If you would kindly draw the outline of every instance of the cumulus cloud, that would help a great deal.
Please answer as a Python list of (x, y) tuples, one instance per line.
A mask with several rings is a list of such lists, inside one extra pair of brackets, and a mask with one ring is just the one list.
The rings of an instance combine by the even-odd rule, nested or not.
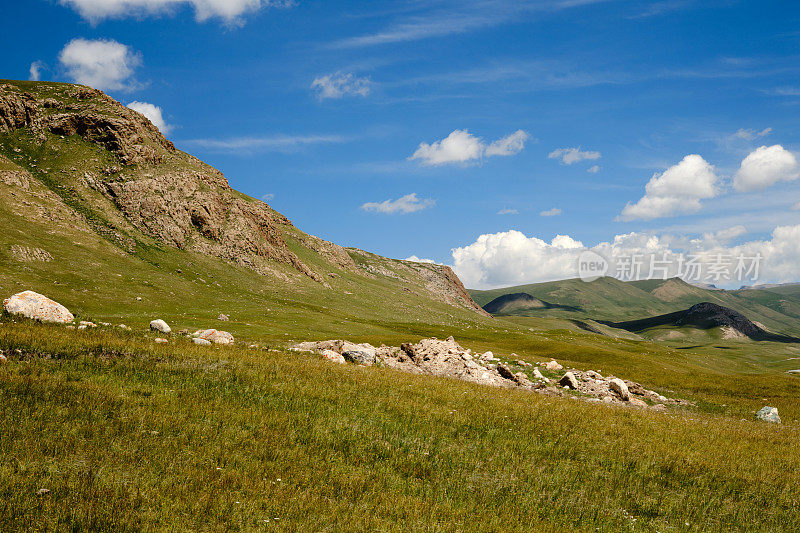
[(497, 214), (500, 215), (519, 215), (519, 210), (515, 209), (504, 208), (504, 209), (499, 210)]
[(159, 15), (172, 12), (176, 9), (188, 5), (194, 8), (196, 19), (201, 22), (214, 17), (220, 18), (229, 23), (238, 22), (243, 15), (257, 11), (265, 7), (288, 7), (295, 4), (293, 0), (60, 0), (61, 4), (70, 7), (79, 13), (81, 17), (93, 23), (97, 23), (106, 19), (115, 19)]
[(484, 157), (515, 155), (524, 149), (525, 142), (530, 138), (529, 134), (523, 130), (519, 130), (488, 145), (480, 138), (471, 134), (466, 130), (454, 130), (448, 137), (430, 144), (422, 142), (409, 160), (419, 160), (421, 165), (434, 166), (457, 163), (464, 164), (476, 161)]
[(561, 159), (562, 164), (569, 165), (585, 160), (596, 160), (601, 158), (601, 153), (596, 151), (583, 151), (579, 148), (563, 148), (555, 150), (548, 155), (548, 158), (553, 159)]
[(391, 199), (380, 202), (369, 202), (362, 205), (361, 209), (365, 211), (386, 214), (393, 214), (397, 213), (408, 214), (426, 209), (435, 205), (435, 200), (431, 199), (419, 199), (416, 193), (412, 193), (393, 200)]
[[(680, 276), (687, 281), (737, 286), (750, 283), (778, 283), (796, 281), (800, 278), (800, 225), (776, 227), (769, 239), (728, 246), (723, 240), (731, 235), (741, 234), (742, 228), (738, 227), (693, 240), (683, 236), (657, 235), (633, 232), (616, 236), (609, 241), (590, 247), (566, 235), (559, 235), (550, 242), (534, 237), (529, 237), (516, 230), (479, 236), (473, 244), (453, 249), (453, 268), (467, 287), (479, 289), (494, 288), (578, 277), (578, 259), (585, 251), (592, 251), (606, 258), (611, 266), (608, 275), (624, 280), (671, 277)], [(745, 270), (737, 274), (740, 258), (744, 259)], [(688, 267), (693, 262), (698, 267)]]
[(171, 126), (168, 125), (163, 117), (162, 107), (145, 102), (133, 101), (127, 105), (127, 107), (143, 115), (165, 135), (171, 130)]
[(552, 208), (552, 209), (540, 212), (540, 216), (546, 217), (550, 217), (557, 216), (562, 214), (562, 210), (559, 208)]
[(321, 100), (329, 98), (341, 98), (345, 96), (360, 96), (365, 97), (370, 93), (372, 81), (366, 77), (360, 78), (351, 73), (346, 73), (337, 72), (337, 73), (315, 78), (310, 87), (317, 92), (317, 97)]
[(762, 146), (749, 154), (742, 162), (740, 168), (734, 177), (734, 188), (739, 191), (745, 192), (763, 189), (782, 181), (792, 181), (800, 177), (800, 170), (797, 159), (793, 153), (785, 149), (780, 145)]
[(627, 204), (619, 218), (625, 221), (639, 219), (647, 220), (679, 214), (697, 212), (701, 207), (701, 200), (715, 197), (719, 192), (719, 178), (716, 174), (714, 168), (699, 155), (693, 154), (687, 156), (679, 163), (669, 168), (661, 174), (655, 173), (646, 186), (646, 195), (634, 204)]
[(600, 166), (598, 165), (594, 165), (590, 167), (587, 170), (588, 173), (595, 173), (599, 172), (600, 168)]
[(113, 40), (90, 40), (79, 38), (71, 41), (63, 48), (59, 55), (59, 62), (65, 69), (67, 74), (73, 81), (102, 90), (132, 90), (136, 85), (133, 76), (134, 72), (142, 63), (141, 55), (125, 45)]
[(29, 81), (40, 81), (41, 77), (41, 71), (46, 67), (42, 61), (35, 61), (30, 65), (29, 72)]
[(435, 264), (439, 264), (435, 261), (430, 259), (420, 258), (419, 257), (415, 255), (411, 255), (404, 260), (406, 261), (410, 261), (420, 263)]
[(522, 130), (519, 130), (507, 136), (492, 142), (486, 149), (485, 154), (487, 157), (496, 156), (505, 156), (516, 155), (524, 149), (525, 143), (530, 137), (528, 133)]

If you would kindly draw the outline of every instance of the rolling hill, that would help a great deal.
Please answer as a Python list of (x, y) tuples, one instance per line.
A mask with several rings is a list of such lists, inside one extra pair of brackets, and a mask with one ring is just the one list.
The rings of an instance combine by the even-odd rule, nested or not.
[(537, 317), (553, 317), (571, 319), (590, 319), (609, 322), (622, 322), (682, 311), (698, 303), (710, 302), (739, 312), (773, 332), (794, 335), (800, 334), (800, 290), (793, 286), (756, 290), (710, 290), (691, 285), (677, 278), (665, 280), (651, 280), (623, 282), (609, 276), (589, 283), (576, 279), (542, 283), (483, 291), (471, 289), (470, 294), (477, 303), (484, 306), (496, 299), (504, 296), (523, 293), (530, 297), (551, 303), (551, 307), (532, 307), (512, 309), (509, 313), (501, 310), (500, 314)]

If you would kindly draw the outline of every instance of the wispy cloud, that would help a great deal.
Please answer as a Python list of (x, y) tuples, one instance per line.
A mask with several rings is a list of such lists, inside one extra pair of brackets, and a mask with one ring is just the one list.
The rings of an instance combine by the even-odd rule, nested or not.
[(445, 9), (422, 13), (407, 18), (376, 32), (348, 38), (334, 42), (330, 46), (334, 48), (356, 48), (411, 41), (454, 35), (513, 22), (526, 13), (538, 11), (555, 11), (604, 2), (609, 0), (547, 0), (535, 2), (506, 2), (495, 0), (479, 0), (460, 4), (467, 4), (459, 9)]
[(435, 205), (435, 200), (431, 199), (420, 199), (415, 192), (396, 199), (391, 199), (380, 202), (369, 202), (362, 205), (361, 209), (368, 212), (372, 212), (384, 214), (394, 214), (398, 213), (407, 214), (417, 212), (431, 207)]
[(499, 210), (497, 214), (500, 215), (519, 215), (519, 210), (515, 209), (504, 208), (504, 209)]
[(278, 135), (262, 137), (239, 137), (227, 139), (191, 139), (183, 142), (189, 144), (210, 150), (228, 152), (244, 152), (265, 151), (288, 152), (296, 151), (305, 146), (321, 144), (340, 144), (350, 141), (347, 137), (336, 135)]
[(351, 73), (346, 73), (338, 72), (333, 74), (317, 77), (312, 83), (311, 87), (317, 94), (318, 100), (341, 98), (345, 96), (358, 96), (365, 97), (370, 93), (372, 82), (368, 77), (358, 77)]
[(545, 217), (549, 217), (558, 216), (562, 214), (562, 210), (559, 208), (552, 208), (552, 209), (540, 212), (540, 216)]

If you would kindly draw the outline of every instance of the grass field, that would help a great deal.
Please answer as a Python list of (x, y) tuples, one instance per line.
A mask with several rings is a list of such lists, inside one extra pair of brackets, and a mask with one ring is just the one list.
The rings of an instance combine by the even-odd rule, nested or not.
[(237, 347), (205, 349), (179, 339), (159, 347), (139, 333), (83, 332), (7, 321), (0, 326), (0, 347), (12, 360), (0, 368), (2, 413), (0, 417), (0, 530), (210, 530), (238, 529), (321, 530), (620, 530), (664, 531), (797, 530), (800, 526), (798, 499), (798, 426), (792, 423), (776, 426), (696, 411), (655, 412), (606, 407), (519, 391), (499, 390), (443, 379), (402, 374), (383, 369), (332, 365), (315, 357)]

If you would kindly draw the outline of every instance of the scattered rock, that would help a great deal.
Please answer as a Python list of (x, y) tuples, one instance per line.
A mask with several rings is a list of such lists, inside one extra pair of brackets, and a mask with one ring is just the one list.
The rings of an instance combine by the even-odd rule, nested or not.
[(123, 330), (127, 331), (131, 331), (131, 328), (128, 326), (124, 324), (119, 324), (118, 327)]
[(542, 381), (546, 383), (548, 383), (551, 381), (541, 373), (538, 368), (533, 369), (533, 374), (535, 378)]
[(98, 327), (96, 326), (98, 325), (90, 321), (80, 321), (79, 324), (79, 329), (94, 328)]
[(208, 346), (212, 344), (211, 342), (205, 339), (196, 337), (192, 339), (193, 343), (197, 345)]
[(556, 361), (555, 360), (551, 360), (543, 365), (546, 370), (553, 371), (559, 371), (563, 369), (563, 366)]
[(615, 378), (609, 381), (609, 388), (614, 392), (624, 401), (630, 400), (630, 393), (628, 387), (624, 381), (618, 378)]
[(631, 397), (629, 400), (629, 405), (636, 407), (644, 408), (648, 407), (648, 404), (640, 399)]
[(516, 360), (515, 363), (520, 366), (525, 367), (531, 367), (532, 365), (531, 363), (521, 360)]
[(8, 363), (7, 362), (8, 360), (6, 356), (0, 353), (0, 364)]
[(155, 341), (156, 343), (163, 344), (168, 343), (168, 340), (164, 338), (156, 338)]
[(781, 420), (779, 416), (777, 408), (768, 406), (765, 406), (756, 413), (756, 418), (763, 421), (780, 424)]
[(205, 330), (199, 330), (194, 333), (192, 337), (203, 339), (216, 344), (229, 345), (234, 344), (235, 341), (233, 335), (228, 332), (214, 329), (209, 329)]
[(41, 496), (50, 493), (50, 490), (46, 488), (42, 488), (37, 491), (37, 495)]
[(578, 390), (578, 381), (575, 376), (572, 372), (566, 372), (564, 376), (559, 380), (559, 384), (565, 387), (567, 387), (573, 390)]
[(157, 319), (150, 322), (150, 329), (153, 331), (158, 331), (163, 333), (168, 334), (172, 331), (170, 327), (165, 321), (160, 319)]
[(224, 314), (220, 314), (218, 317), (218, 320), (223, 321), (230, 321), (229, 316), (228, 316)]
[(27, 318), (44, 322), (48, 322), (64, 324), (70, 323), (74, 321), (74, 317), (66, 307), (42, 295), (32, 291), (25, 291), (14, 295), (4, 301), (3, 306), (6, 312), (13, 315), (21, 315)]

